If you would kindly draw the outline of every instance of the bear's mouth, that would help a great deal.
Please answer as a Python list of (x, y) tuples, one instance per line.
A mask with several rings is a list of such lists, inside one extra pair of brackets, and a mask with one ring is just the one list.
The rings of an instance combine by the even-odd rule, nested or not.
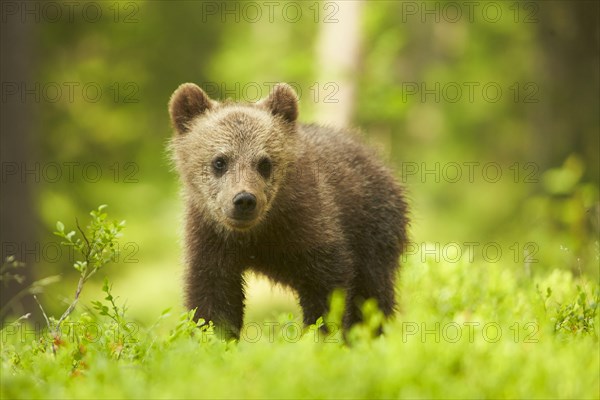
[(226, 219), (227, 225), (234, 229), (239, 230), (246, 230), (254, 226), (257, 220), (255, 216), (239, 218), (241, 217), (233, 217), (227, 216)]
[(245, 230), (250, 228), (256, 224), (259, 218), (259, 213), (255, 210), (248, 212), (238, 212), (234, 209), (232, 210), (228, 210), (222, 209), (223, 214), (225, 218), (225, 222), (230, 228), (238, 230)]

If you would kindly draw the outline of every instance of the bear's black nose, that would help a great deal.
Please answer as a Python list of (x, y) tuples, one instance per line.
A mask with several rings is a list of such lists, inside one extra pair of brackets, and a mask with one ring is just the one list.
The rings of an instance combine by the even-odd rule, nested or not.
[(246, 192), (240, 192), (233, 198), (233, 202), (235, 207), (236, 212), (241, 213), (248, 213), (254, 210), (256, 206), (256, 198), (253, 194)]

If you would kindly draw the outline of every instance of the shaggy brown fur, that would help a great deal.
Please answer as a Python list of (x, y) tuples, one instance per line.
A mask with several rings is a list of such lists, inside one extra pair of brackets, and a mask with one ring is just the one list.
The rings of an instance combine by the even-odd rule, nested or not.
[(196, 85), (187, 83), (180, 86), (171, 97), (169, 110), (175, 133), (171, 143), (172, 156), (182, 180), (185, 201), (186, 307), (198, 309), (195, 317), (210, 320), (234, 337), (238, 337), (243, 323), (244, 303), (243, 272), (249, 268), (294, 289), (298, 295), (305, 324), (311, 324), (328, 311), (328, 298), (335, 288), (345, 289), (347, 296), (347, 307), (344, 318), (345, 328), (360, 320), (359, 303), (369, 298), (376, 299), (381, 310), (389, 317), (394, 307), (394, 279), (399, 257), (407, 241), (407, 208), (401, 188), (371, 153), (346, 131), (297, 123), (298, 108), (296, 93), (286, 84), (278, 84), (268, 97), (255, 104), (222, 103), (212, 100)]

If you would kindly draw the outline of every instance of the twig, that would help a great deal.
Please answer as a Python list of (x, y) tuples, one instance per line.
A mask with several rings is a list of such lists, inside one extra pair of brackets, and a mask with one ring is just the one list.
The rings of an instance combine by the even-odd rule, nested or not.
[(81, 234), (87, 245), (87, 248), (86, 261), (88, 260), (91, 253), (91, 246), (89, 241), (84, 231), (81, 227), (78, 221), (78, 218), (74, 218), (76, 219), (76, 225)]
[(36, 295), (34, 293), (33, 297), (40, 309), (46, 322), (48, 328), (51, 329), (49, 319), (43, 308)]
[[(34, 299), (38, 305), (45, 319), (49, 331), (52, 331), (52, 328), (51, 328), (49, 319), (43, 308), (36, 295), (34, 293), (33, 297)], [(56, 350), (53, 342), (51, 345), (51, 346), (54, 356), (56, 356)], [(56, 335), (53, 335), (53, 339), (54, 341), (54, 336)]]
[(54, 283), (54, 279), (50, 280), (52, 278), (59, 278), (59, 276), (55, 275), (35, 281), (31, 284), (20, 291), (3, 305), (0, 309), (0, 317), (4, 317), (8, 312), (13, 304), (28, 294), (34, 294), (36, 289), (36, 285), (45, 286), (49, 284)]
[(31, 315), (31, 313), (27, 313), (23, 315), (16, 320), (14, 321), (14, 325), (15, 324), (29, 318)]
[(62, 315), (58, 321), (56, 327), (57, 331), (59, 329), (61, 324), (73, 311), (79, 299), (84, 284), (91, 275), (96, 272), (97, 268), (92, 269), (90, 273), (86, 273), (87, 269), (90, 265), (91, 245), (84, 231), (81, 227), (77, 218), (76, 219), (76, 225), (87, 245), (87, 249), (85, 257), (86, 269), (82, 271), (82, 273), (79, 279), (73, 302), (72, 302), (67, 309)]
[(58, 330), (61, 324), (73, 311), (79, 299), (83, 286), (85, 280), (85, 276), (82, 274), (79, 280), (74, 299), (67, 309), (62, 315), (58, 321), (57, 324), (56, 329)]

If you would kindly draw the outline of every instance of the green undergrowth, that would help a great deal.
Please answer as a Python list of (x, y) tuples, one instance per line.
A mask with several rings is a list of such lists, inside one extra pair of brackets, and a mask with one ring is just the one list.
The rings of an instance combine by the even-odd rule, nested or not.
[[(181, 315), (175, 324), (168, 319), (169, 311), (157, 311), (155, 324), (145, 325), (128, 319), (124, 293), (114, 294), (108, 278), (103, 284), (103, 297), (84, 307), (79, 307), (60, 321), (51, 317), (43, 325), (35, 325), (25, 318), (4, 326), (2, 330), (1, 398), (353, 398), (598, 398), (600, 390), (598, 337), (600, 320), (598, 312), (600, 293), (598, 283), (561, 269), (543, 273), (500, 263), (441, 262), (429, 259), (408, 258), (398, 280), (399, 310), (396, 317), (385, 324), (383, 336), (373, 335), (382, 317), (371, 302), (364, 306), (365, 323), (354, 328), (344, 340), (337, 327), (342, 313), (343, 293), (334, 294), (330, 315), (317, 324), (329, 327), (328, 333), (316, 326), (302, 328), (299, 315), (282, 315), (278, 320), (246, 321), (239, 342), (221, 340), (212, 326), (198, 327), (193, 321), (193, 311)], [(108, 264), (111, 254), (109, 250), (89, 259)], [(112, 223), (113, 230), (98, 238), (100, 244), (111, 242), (116, 236), (105, 236), (122, 225)], [(91, 250), (70, 236), (85, 254)], [(91, 270), (80, 263), (82, 275)], [(90, 236), (99, 227), (90, 226)]]

